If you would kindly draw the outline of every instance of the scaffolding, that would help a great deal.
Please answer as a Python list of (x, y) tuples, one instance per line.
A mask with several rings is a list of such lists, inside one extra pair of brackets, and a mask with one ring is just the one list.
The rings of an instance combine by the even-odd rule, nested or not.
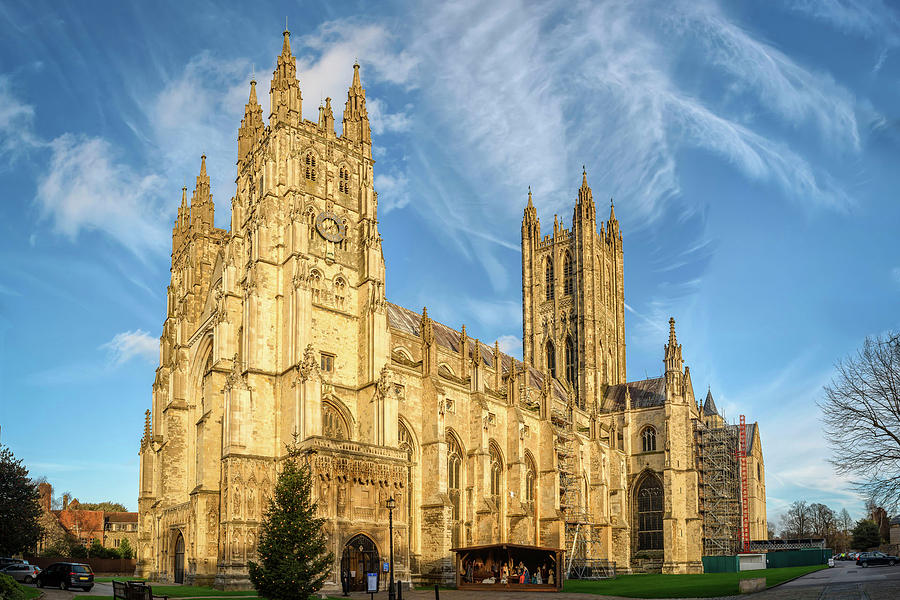
[(724, 424), (720, 427), (709, 427), (701, 426), (698, 433), (701, 509), (703, 524), (703, 555), (708, 556), (718, 556), (733, 555), (742, 549), (742, 505), (740, 491), (740, 452), (738, 428), (733, 425)]
[(614, 563), (600, 558), (601, 548), (598, 528), (593, 524), (587, 511), (579, 476), (576, 469), (574, 424), (572, 406), (554, 406), (551, 412), (551, 422), (555, 435), (555, 449), (559, 474), (559, 506), (565, 521), (566, 579), (597, 579), (615, 577)]

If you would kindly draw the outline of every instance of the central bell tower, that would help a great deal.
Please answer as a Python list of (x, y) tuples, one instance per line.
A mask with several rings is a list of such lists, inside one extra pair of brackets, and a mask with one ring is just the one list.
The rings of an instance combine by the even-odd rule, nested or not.
[(525, 362), (554, 376), (572, 390), (579, 408), (588, 410), (597, 399), (605, 386), (625, 382), (625, 362), (623, 267), (622, 235), (611, 203), (609, 220), (597, 230), (595, 206), (585, 170), (574, 208), (571, 229), (565, 228), (555, 214), (552, 233), (541, 237), (540, 223), (530, 189), (522, 223), (523, 340)]

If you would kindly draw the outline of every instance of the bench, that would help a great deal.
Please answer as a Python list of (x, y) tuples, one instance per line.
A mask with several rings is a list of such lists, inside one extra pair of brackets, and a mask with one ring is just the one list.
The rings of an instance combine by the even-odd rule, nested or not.
[(150, 600), (159, 599), (168, 600), (169, 596), (154, 595), (152, 592), (152, 587), (144, 582), (130, 581), (124, 582), (113, 580), (113, 596), (114, 600)]

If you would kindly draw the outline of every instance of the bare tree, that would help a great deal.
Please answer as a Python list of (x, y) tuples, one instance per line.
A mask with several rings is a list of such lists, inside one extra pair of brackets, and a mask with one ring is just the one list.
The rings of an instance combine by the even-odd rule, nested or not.
[[(853, 482), (858, 491), (892, 513), (900, 506), (900, 333), (890, 333), (884, 336), (867, 338), (858, 353), (836, 364), (836, 374), (831, 383), (824, 388), (824, 399), (818, 404), (822, 410), (826, 436), (834, 452), (833, 464), (837, 472), (858, 478)], [(849, 459), (847, 450), (853, 450)]]
[(793, 502), (781, 518), (781, 522), (782, 530), (781, 534), (783, 539), (792, 539), (807, 538), (811, 537), (811, 509), (807, 502), (802, 500)]

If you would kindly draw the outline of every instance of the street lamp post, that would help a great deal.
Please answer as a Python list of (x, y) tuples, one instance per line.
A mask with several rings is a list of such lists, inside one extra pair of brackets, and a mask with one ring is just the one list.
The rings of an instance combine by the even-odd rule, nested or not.
[(394, 582), (393, 545), (393, 527), (392, 512), (396, 505), (396, 503), (392, 496), (386, 501), (386, 506), (389, 511), (389, 559), (390, 565), (389, 588), (389, 592), (388, 596), (389, 600), (394, 600), (395, 598)]

